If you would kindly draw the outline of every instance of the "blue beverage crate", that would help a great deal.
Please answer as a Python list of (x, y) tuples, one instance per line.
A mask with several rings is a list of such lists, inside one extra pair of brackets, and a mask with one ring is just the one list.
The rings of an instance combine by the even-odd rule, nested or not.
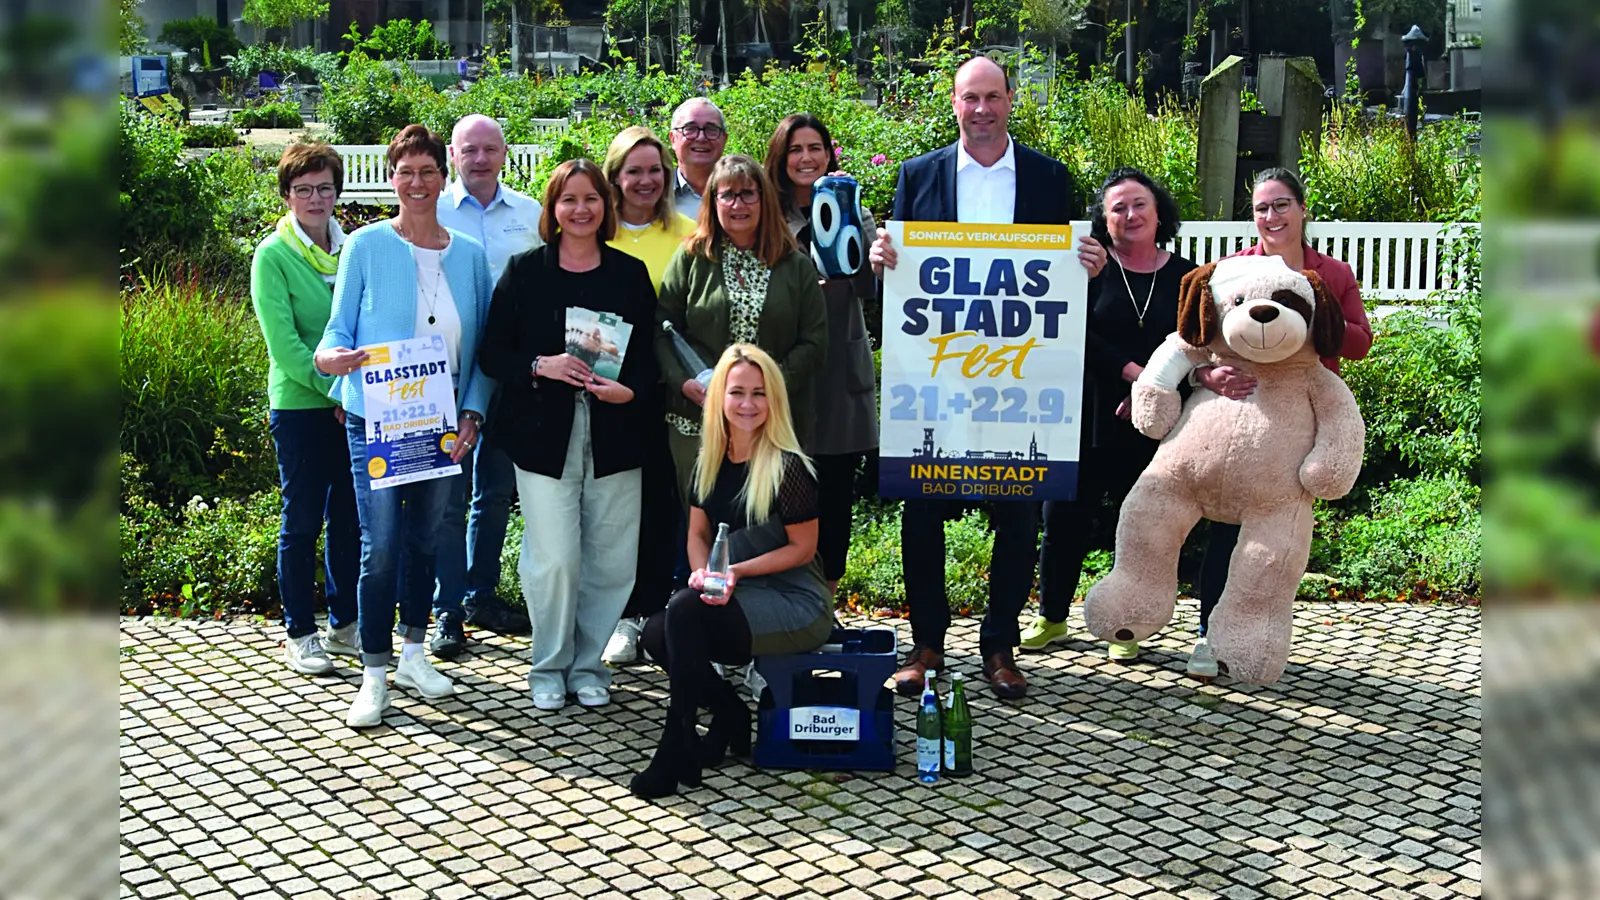
[[(768, 683), (758, 703), (757, 736), (752, 756), (757, 767), (776, 768), (891, 771), (895, 766), (893, 693), (882, 685), (896, 671), (896, 635), (893, 628), (853, 629), (835, 628), (823, 648), (812, 653), (757, 657), (756, 669)], [(812, 739), (792, 734), (792, 717), (798, 709), (802, 727), (819, 735)], [(834, 735), (853, 733), (855, 739), (840, 739)]]

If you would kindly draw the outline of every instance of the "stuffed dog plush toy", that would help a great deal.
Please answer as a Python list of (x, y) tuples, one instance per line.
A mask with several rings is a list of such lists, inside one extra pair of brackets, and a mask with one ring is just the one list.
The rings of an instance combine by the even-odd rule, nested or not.
[[(1208, 640), (1219, 663), (1241, 683), (1266, 684), (1279, 679), (1286, 664), (1292, 629), (1292, 603), (1308, 559), (1313, 521), (1313, 498), (1336, 499), (1350, 491), (1360, 471), (1366, 430), (1356, 402), (1341, 379), (1319, 363), (1319, 356), (1337, 357), (1345, 325), (1339, 306), (1313, 271), (1293, 271), (1276, 256), (1235, 257), (1197, 268), (1182, 279), (1178, 329), (1156, 353), (1132, 388), (1132, 420), (1147, 436), (1163, 439), (1154, 458), (1124, 502), (1117, 531), (1114, 569), (1087, 593), (1084, 610), (1087, 627), (1098, 639), (1141, 641), (1165, 626), (1173, 616), (1179, 551), (1199, 518), (1241, 525), (1240, 538), (1231, 560), (1227, 586), (1209, 621)], [(1175, 387), (1198, 364), (1230, 365), (1255, 377), (1259, 384), (1248, 398), (1230, 400), (1201, 387), (1183, 403)]]

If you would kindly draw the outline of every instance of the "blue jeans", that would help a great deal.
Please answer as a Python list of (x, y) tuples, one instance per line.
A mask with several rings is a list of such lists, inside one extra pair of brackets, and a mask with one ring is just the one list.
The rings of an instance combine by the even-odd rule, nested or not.
[(328, 602), (330, 628), (343, 628), (357, 620), (357, 585), (360, 557), (360, 531), (349, 461), (349, 447), (332, 408), (271, 410), (269, 420), (280, 472), (282, 511), (277, 558), (279, 589), (288, 637), (297, 638), (315, 632), (313, 601), (317, 540), (326, 522), (325, 573), (324, 593)]
[(453, 478), (440, 532), (437, 556), (438, 579), (433, 601), (433, 613), (462, 612), (463, 600), (472, 604), (495, 598), (501, 572), (501, 560), (512, 502), (516, 494), (515, 470), (511, 459), (485, 435), (474, 452), (462, 460), (462, 474)]
[(376, 490), (370, 488), (363, 418), (347, 414), (346, 432), (361, 532), (361, 553), (358, 592), (359, 620), (364, 666), (386, 666), (392, 657), (391, 631), (398, 607), (400, 625), (399, 632), (410, 643), (425, 640), (429, 619), (429, 603), (435, 579), (435, 548), (452, 478), (433, 479)]

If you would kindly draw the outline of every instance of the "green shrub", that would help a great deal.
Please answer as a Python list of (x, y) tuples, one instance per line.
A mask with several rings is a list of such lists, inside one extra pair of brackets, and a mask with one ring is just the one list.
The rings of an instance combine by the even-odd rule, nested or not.
[(416, 60), (447, 60), (452, 58), (449, 44), (437, 39), (433, 26), (426, 18), (415, 22), (401, 18), (375, 25), (371, 33), (363, 38), (356, 22), (351, 23), (349, 31), (343, 36), (356, 50), (378, 59), (403, 61)]
[(233, 125), (238, 128), (301, 128), (304, 124), (298, 103), (292, 100), (261, 100), (236, 111), (232, 115)]
[(216, 296), (197, 283), (145, 282), (124, 296), (121, 319), (122, 405), (121, 449), (139, 463), (156, 501), (167, 504), (193, 496), (242, 498), (277, 484), (276, 463), (266, 425), (267, 353), (250, 305), (240, 298)]
[(323, 100), (318, 107), (318, 115), (333, 128), (335, 142), (345, 144), (385, 144), (407, 124), (420, 121), (442, 100), (426, 81), (404, 66), (392, 67), (356, 51), (350, 55), (344, 68), (325, 79)]
[(200, 170), (182, 164), (182, 136), (172, 122), (125, 108), (121, 111), (118, 166), (122, 248), (126, 262), (142, 258), (150, 267), (185, 252), (203, 250), (215, 243), (214, 220), (217, 209), (216, 199), (207, 189)]
[(208, 54), (212, 65), (221, 65), (223, 57), (239, 53), (243, 45), (231, 27), (224, 27), (214, 18), (206, 16), (196, 16), (188, 19), (176, 19), (166, 22), (158, 36), (158, 41), (189, 53), (191, 63), (205, 65), (204, 57)]
[(435, 132), (448, 137), (459, 119), (469, 114), (481, 114), (504, 120), (507, 142), (512, 144), (536, 142), (532, 126), (532, 119), (566, 117), (571, 109), (571, 97), (566, 88), (569, 79), (543, 79), (532, 76), (491, 73), (482, 77), (465, 91), (442, 98), (438, 103), (427, 106), (419, 120)]
[(1389, 598), (1476, 597), (1482, 582), (1482, 531), (1479, 488), (1455, 472), (1395, 480), (1371, 492), (1369, 509), (1344, 521), (1321, 523), (1337, 532), (1327, 538), (1334, 552), (1327, 571), (1352, 593)]
[(192, 124), (180, 129), (184, 148), (220, 148), (237, 146), (244, 143), (240, 135), (232, 126), (225, 124)]
[(318, 53), (312, 48), (291, 48), (275, 43), (259, 43), (246, 46), (228, 61), (231, 76), (242, 81), (253, 80), (262, 72), (272, 72), (284, 76), (292, 76), (303, 82), (321, 82), (329, 75), (338, 72), (341, 57), (335, 53)]
[(1475, 123), (1460, 121), (1441, 122), (1421, 130), (1414, 144), (1401, 121), (1386, 117), (1372, 118), (1344, 104), (1336, 104), (1325, 118), (1320, 146), (1305, 145), (1300, 163), (1312, 217), (1333, 220), (1396, 222), (1432, 220), (1458, 205), (1458, 186), (1476, 170), (1476, 155), (1468, 149)]
[(188, 616), (213, 614), (268, 600), (274, 591), (281, 502), (277, 489), (259, 491), (241, 500), (195, 495), (177, 509), (169, 509), (150, 497), (141, 469), (130, 454), (122, 455), (123, 501), (119, 525), (123, 574), (121, 605), (124, 613), (164, 613)]
[[(846, 572), (838, 585), (847, 607), (860, 611), (889, 610), (903, 613), (906, 608), (900, 537), (901, 503), (881, 503), (873, 499), (863, 501), (856, 507)], [(974, 510), (945, 525), (946, 543), (945, 577), (949, 607), (955, 614), (981, 614), (987, 608), (989, 569), (993, 537), (984, 515)]]

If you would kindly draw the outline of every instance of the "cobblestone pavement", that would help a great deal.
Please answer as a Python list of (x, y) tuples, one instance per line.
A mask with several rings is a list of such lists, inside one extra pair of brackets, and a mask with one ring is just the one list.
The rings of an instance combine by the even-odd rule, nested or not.
[[(656, 806), (631, 798), (625, 785), (653, 748), (664, 704), (664, 677), (645, 666), (618, 675), (610, 707), (539, 713), (526, 694), (526, 641), (493, 638), (460, 665), (440, 665), (457, 682), (457, 697), (434, 703), (398, 687), (385, 726), (358, 734), (342, 724), (360, 673), (346, 658), (335, 676), (301, 677), (281, 665), (281, 625), (123, 620), (121, 671), (121, 894), (125, 897), (724, 897), (929, 897), (1438, 898), (1480, 895), (1480, 616), (1475, 608), (1340, 604), (1298, 606), (1296, 653), (1281, 683), (1269, 688), (1195, 684), (1181, 674), (1191, 633), (1174, 629), (1132, 666), (1109, 663), (1098, 646), (1081, 640), (1021, 660), (1032, 686), (1027, 701), (1008, 705), (973, 690), (978, 776), (925, 787), (913, 778), (914, 703), (897, 699), (899, 767), (892, 774), (756, 771), (741, 762), (708, 773), (704, 787)], [(951, 662), (971, 680), (977, 673), (975, 621), (960, 620), (951, 635)], [(1180, 604), (1178, 624), (1192, 628), (1194, 604)]]

